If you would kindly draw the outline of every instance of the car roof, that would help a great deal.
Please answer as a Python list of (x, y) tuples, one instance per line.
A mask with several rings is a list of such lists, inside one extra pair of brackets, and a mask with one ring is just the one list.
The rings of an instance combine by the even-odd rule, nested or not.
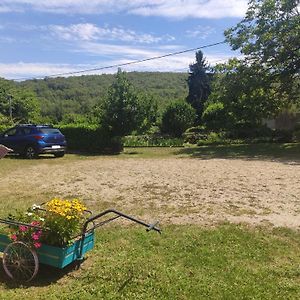
[(43, 128), (53, 128), (53, 126), (48, 124), (19, 124), (14, 127), (28, 127)]

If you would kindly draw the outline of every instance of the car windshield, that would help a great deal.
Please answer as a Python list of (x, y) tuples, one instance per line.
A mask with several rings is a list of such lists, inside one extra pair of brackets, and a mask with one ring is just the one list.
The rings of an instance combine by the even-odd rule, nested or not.
[(44, 134), (61, 134), (61, 133), (58, 129), (52, 128), (41, 128), (38, 130)]

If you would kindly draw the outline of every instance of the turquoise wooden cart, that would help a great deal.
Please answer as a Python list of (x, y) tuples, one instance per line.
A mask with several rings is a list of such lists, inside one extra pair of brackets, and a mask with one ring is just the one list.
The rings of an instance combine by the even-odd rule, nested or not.
[[(61, 248), (44, 244), (38, 249), (34, 249), (24, 242), (20, 241), (13, 242), (6, 234), (0, 234), (0, 252), (4, 252), (2, 258), (4, 271), (10, 278), (16, 281), (29, 282), (37, 275), (40, 263), (62, 269), (68, 265), (75, 262), (80, 262), (83, 260), (85, 253), (92, 249), (94, 247), (95, 237), (95, 229), (118, 218), (122, 217), (147, 227), (147, 231), (154, 230), (161, 233), (161, 229), (157, 227), (158, 221), (152, 224), (148, 224), (114, 209), (108, 209), (96, 215), (93, 215), (88, 218), (83, 225), (82, 230), (80, 235), (74, 238), (74, 243), (69, 246)], [(4, 219), (0, 219), (0, 222), (9, 226), (27, 226), (42, 230), (48, 230), (44, 228), (12, 220)], [(112, 217), (107, 218), (108, 214)]]

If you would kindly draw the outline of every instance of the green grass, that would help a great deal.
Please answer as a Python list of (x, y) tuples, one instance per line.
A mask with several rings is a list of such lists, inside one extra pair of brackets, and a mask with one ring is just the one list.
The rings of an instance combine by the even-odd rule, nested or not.
[(300, 160), (300, 143), (294, 143), (278, 144), (272, 143), (274, 144), (244, 144), (228, 145), (210, 146), (206, 146), (186, 148), (179, 149), (177, 153), (179, 155), (185, 155), (190, 157), (207, 159), (214, 158), (231, 158), (236, 159), (240, 158), (265, 159), (275, 160), (273, 159), (282, 160)]
[[(163, 234), (159, 235), (154, 232), (146, 233), (143, 228), (136, 226), (125, 227), (111, 226), (104, 227), (98, 230), (95, 248), (89, 253), (78, 271), (72, 265), (64, 270), (60, 270), (42, 266), (37, 278), (28, 285), (18, 285), (9, 281), (0, 266), (0, 299), (100, 299), (300, 299), (300, 232), (286, 229), (250, 228), (243, 226), (225, 224), (214, 228), (203, 228), (199, 226), (163, 226)], [(284, 160), (282, 161), (300, 160), (300, 144), (242, 145), (216, 146), (189, 148), (125, 148), (124, 153), (114, 156), (100, 156), (104, 159), (130, 159), (184, 157), (188, 158), (192, 157), (202, 159), (219, 158)], [(63, 158), (57, 159), (47, 157), (32, 161), (15, 158), (5, 158), (0, 161), (0, 178), (8, 178), (13, 171), (20, 171), (20, 174), (40, 164), (66, 166), (77, 160), (97, 160), (99, 156), (67, 155)], [(1, 217), (5, 215), (13, 208), (20, 208), (36, 199), (35, 191), (28, 191), (25, 197), (18, 197), (19, 191), (13, 191), (9, 199), (0, 196)], [(40, 193), (41, 197), (50, 198), (52, 192), (44, 188)]]
[(15, 157), (7, 157), (0, 161), (0, 174), (12, 170), (21, 166), (32, 166), (40, 163), (55, 164), (60, 165), (66, 163), (71, 163), (75, 160), (96, 159), (99, 157), (108, 158), (156, 158), (179, 157), (189, 157), (206, 159), (215, 158), (230, 158), (237, 159), (241, 158), (268, 159), (272, 160), (276, 159), (283, 160), (300, 160), (300, 143), (287, 143), (283, 144), (271, 143), (265, 144), (262, 143), (258, 144), (242, 144), (224, 145), (180, 147), (125, 147), (123, 152), (118, 155), (113, 155), (81, 154), (69, 154), (62, 158), (57, 159), (50, 155), (42, 156), (36, 160), (26, 160)]
[(219, 158), (242, 159), (261, 159), (265, 160), (300, 161), (300, 143), (292, 143), (278, 144), (274, 143), (270, 144), (262, 144), (244, 144), (222, 145), (191, 147), (182, 147), (154, 148), (143, 147), (131, 148), (125, 148), (123, 153), (119, 157), (125, 158), (129, 157), (144, 158), (155, 158), (178, 157), (187, 157), (205, 159)]
[(170, 226), (166, 228), (161, 236), (153, 232), (146, 234), (142, 228), (131, 227), (127, 228), (115, 227), (107, 227), (98, 231), (95, 248), (91, 251), (79, 270), (70, 267), (63, 271), (43, 266), (36, 279), (30, 284), (22, 286), (8, 282), (0, 270), (0, 299), (70, 299), (298, 299), (300, 295), (300, 259), (299, 255), (300, 239), (300, 234), (286, 229), (251, 229), (244, 227), (225, 224), (215, 228), (207, 229), (194, 226)]

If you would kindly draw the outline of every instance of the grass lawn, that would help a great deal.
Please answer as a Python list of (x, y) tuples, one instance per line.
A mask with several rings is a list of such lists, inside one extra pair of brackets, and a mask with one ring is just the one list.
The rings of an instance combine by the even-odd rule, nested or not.
[(42, 266), (37, 278), (28, 285), (22, 286), (6, 281), (2, 269), (0, 275), (0, 299), (165, 299), (299, 299), (300, 291), (300, 259), (299, 254), (300, 234), (286, 229), (269, 230), (260, 228), (252, 229), (245, 227), (223, 224), (216, 228), (205, 229), (194, 226), (170, 226), (164, 229), (164, 233), (160, 236), (154, 232), (147, 233), (141, 228), (131, 227), (127, 228), (115, 227), (110, 226), (98, 231), (95, 248), (89, 253), (78, 271), (71, 267), (63, 271)]
[[(243, 225), (223, 224), (213, 227), (203, 227), (195, 225), (173, 225), (163, 226), (162, 236), (154, 232), (146, 233), (144, 229), (137, 225), (122, 227), (116, 223), (100, 228), (97, 232), (95, 248), (87, 254), (86, 259), (78, 270), (73, 266), (60, 270), (41, 265), (38, 275), (30, 284), (19, 285), (8, 280), (1, 266), (0, 269), (0, 299), (110, 299), (261, 299), (300, 299), (300, 231), (283, 228), (259, 227), (254, 228)], [(300, 161), (300, 143), (296, 144), (246, 145), (216, 146), (190, 148), (125, 148), (125, 152), (112, 158), (121, 159), (134, 159), (153, 158), (155, 164), (155, 158), (182, 157), (192, 157), (201, 159), (220, 158), (283, 160), (296, 162)], [(16, 171), (18, 176), (40, 164), (66, 166), (75, 161), (97, 159), (97, 156), (77, 155), (73, 154), (57, 159), (47, 157), (31, 161), (15, 158), (5, 158), (0, 161), (0, 178), (10, 178), (10, 174)], [(13, 190), (8, 205), (3, 193), (0, 189), (0, 217), (8, 214), (12, 206), (21, 208), (30, 201), (30, 194), (26, 194), (28, 199), (18, 199), (18, 192)], [(44, 188), (41, 192), (52, 193)], [(32, 199), (36, 196), (32, 190)]]
[(206, 146), (191, 148), (183, 148), (179, 150), (177, 154), (182, 155), (187, 155), (193, 157), (197, 157), (206, 159), (213, 158), (240, 158), (259, 159), (296, 160), (300, 160), (300, 143), (272, 144), (265, 144), (244, 144), (228, 145), (210, 146)]

